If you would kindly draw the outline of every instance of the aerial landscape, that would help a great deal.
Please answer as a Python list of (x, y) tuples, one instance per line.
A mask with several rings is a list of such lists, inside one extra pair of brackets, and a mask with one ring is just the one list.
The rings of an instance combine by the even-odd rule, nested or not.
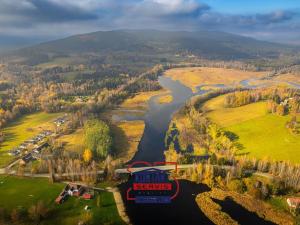
[(0, 0), (0, 225), (165, 225), (300, 225), (300, 2), (292, 0), (244, 0), (104, 0)]

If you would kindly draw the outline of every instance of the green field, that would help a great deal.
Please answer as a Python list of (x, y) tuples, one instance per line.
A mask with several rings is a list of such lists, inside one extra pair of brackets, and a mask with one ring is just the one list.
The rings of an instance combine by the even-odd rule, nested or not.
[(32, 114), (23, 116), (10, 124), (2, 130), (5, 135), (5, 140), (0, 146), (0, 167), (4, 166), (11, 161), (13, 157), (8, 155), (7, 152), (13, 148), (21, 144), (26, 140), (31, 138), (36, 135), (44, 129), (50, 129), (54, 127), (52, 121), (56, 118), (62, 115), (62, 113), (50, 113), (52, 114), (41, 112)]
[[(54, 201), (61, 191), (65, 184), (59, 183), (50, 184), (47, 179), (28, 178), (8, 177), (0, 176), (0, 208), (5, 209), (6, 214), (10, 214), (11, 210), (15, 208), (23, 209), (26, 211), (31, 206), (39, 201), (43, 201), (50, 210), (49, 217), (40, 224), (72, 225), (76, 225), (80, 219), (82, 214), (85, 213), (84, 207), (87, 205), (90, 207), (93, 218), (93, 224), (124, 224), (118, 214), (112, 193), (106, 192), (102, 192), (99, 194), (92, 200), (85, 200), (73, 197), (71, 197), (64, 203), (58, 206)], [(96, 203), (96, 199), (98, 195), (100, 195), (100, 200), (101, 204), (99, 208)], [(25, 219), (24, 224), (31, 224), (33, 223)]]
[(267, 115), (266, 104), (265, 102), (261, 102), (250, 104), (244, 106), (233, 108), (225, 108), (224, 105), (224, 96), (220, 96), (207, 101), (203, 106), (203, 110), (204, 108), (207, 112), (207, 116), (222, 127), (226, 127), (229, 126), (256, 118)]
[(237, 153), (241, 154), (245, 154), (259, 158), (269, 157), (270, 159), (281, 160), (287, 160), (296, 163), (300, 163), (300, 135), (293, 134), (285, 127), (286, 123), (290, 118), (290, 116), (280, 116), (266, 113), (266, 103), (260, 102), (234, 108), (223, 108), (224, 96), (220, 96), (205, 103), (203, 107), (207, 112), (208, 117), (225, 129), (232, 132), (238, 136), (237, 141), (244, 147)]

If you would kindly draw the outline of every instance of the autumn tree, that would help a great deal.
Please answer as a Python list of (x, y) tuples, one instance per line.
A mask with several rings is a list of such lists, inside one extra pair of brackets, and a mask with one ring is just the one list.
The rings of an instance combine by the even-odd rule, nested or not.
[(177, 152), (174, 147), (174, 145), (175, 144), (171, 143), (169, 148), (168, 150), (164, 152), (165, 158), (166, 161), (169, 162), (178, 162), (179, 158), (180, 160), (180, 156)]
[(10, 215), (11, 219), (13, 223), (18, 224), (20, 222), (21, 216), (21, 215), (18, 209), (13, 209)]
[(82, 156), (84, 161), (84, 162), (89, 163), (91, 161), (92, 157), (92, 151), (89, 149), (85, 149)]
[(88, 120), (84, 126), (85, 141), (86, 147), (92, 151), (94, 155), (95, 155), (101, 158), (105, 158), (107, 156), (112, 145), (112, 139), (110, 134), (110, 130), (108, 126), (105, 122), (95, 119), (91, 119), (93, 120)]
[(31, 206), (28, 210), (28, 214), (30, 218), (31, 219), (37, 223), (43, 218), (47, 218), (46, 217), (49, 211), (47, 207), (46, 207), (42, 201), (40, 201), (36, 204)]

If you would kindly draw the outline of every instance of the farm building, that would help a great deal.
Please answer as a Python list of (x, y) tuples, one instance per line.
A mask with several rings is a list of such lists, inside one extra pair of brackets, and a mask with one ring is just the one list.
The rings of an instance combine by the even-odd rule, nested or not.
[(300, 209), (300, 197), (295, 197), (291, 198), (287, 198), (287, 202), (290, 208), (291, 212), (296, 213), (296, 214), (299, 213)]
[(67, 184), (63, 191), (60, 194), (55, 201), (58, 204), (60, 204), (64, 202), (68, 196), (81, 197), (84, 199), (88, 200), (93, 198), (94, 194), (88, 187), (81, 185), (72, 183), (68, 183), (70, 184)]
[(64, 189), (56, 199), (55, 201), (57, 204), (61, 204), (67, 199), (68, 195), (68, 194)]

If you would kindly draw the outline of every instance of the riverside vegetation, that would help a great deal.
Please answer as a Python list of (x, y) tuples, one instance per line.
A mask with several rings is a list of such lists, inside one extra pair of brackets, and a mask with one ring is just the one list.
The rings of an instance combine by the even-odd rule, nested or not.
[[(240, 138), (241, 133), (232, 128), (234, 123), (243, 124), (256, 118), (274, 117), (275, 122), (282, 117), (286, 117), (280, 129), (299, 141), (300, 137), (298, 133), (299, 126), (298, 122), (299, 106), (299, 89), (270, 87), (252, 90), (228, 89), (213, 91), (199, 97), (195, 97), (182, 109), (175, 116), (166, 137), (166, 147), (165, 156), (167, 161), (176, 161), (180, 163), (195, 163), (195, 167), (177, 176), (224, 190), (227, 196), (234, 196), (233, 192), (250, 195), (250, 198), (234, 198), (234, 200), (248, 209), (255, 212), (261, 217), (279, 224), (293, 224), (295, 219), (288, 214), (288, 207), (278, 209), (274, 199), (281, 197), (281, 204), (286, 204), (284, 196), (297, 195), (300, 190), (300, 166), (297, 162), (299, 144), (295, 143), (295, 149), (291, 149), (294, 153), (286, 154), (290, 156), (284, 162), (280, 156), (272, 158), (272, 153), (277, 156), (276, 151), (289, 151), (288, 149), (280, 148), (269, 150), (255, 137), (255, 143), (262, 153), (260, 154), (268, 157), (257, 158), (255, 154), (244, 154), (244, 139)], [(216, 191), (200, 195), (198, 199), (200, 208), (206, 211), (208, 217), (218, 224), (225, 224), (224, 220), (231, 224), (235, 224), (228, 215), (221, 212), (219, 206), (210, 201)], [(263, 115), (259, 112), (261, 106), (257, 107), (256, 104), (264, 104)], [(243, 107), (248, 107), (254, 105), (254, 110), (242, 110)], [(202, 157), (209, 154), (208, 162)], [(266, 202), (274, 204), (273, 208), (269, 206)], [(268, 216), (263, 213), (268, 211)], [(222, 121), (220, 125), (217, 121)], [(253, 132), (247, 129), (248, 132)]]

